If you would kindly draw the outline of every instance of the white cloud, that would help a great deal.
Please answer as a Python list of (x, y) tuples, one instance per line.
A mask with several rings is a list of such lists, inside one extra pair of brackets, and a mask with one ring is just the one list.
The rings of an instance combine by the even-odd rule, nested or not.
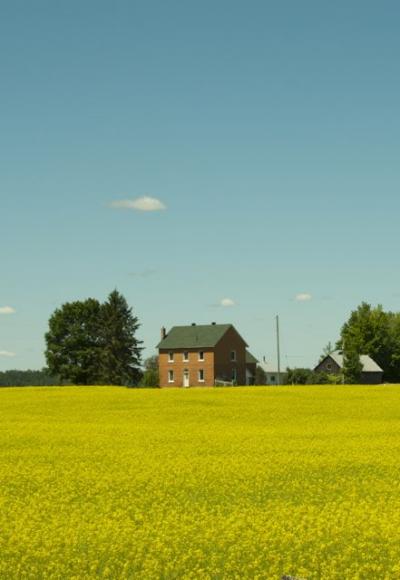
[(309, 301), (312, 299), (312, 295), (309, 293), (299, 293), (295, 296), (295, 300), (301, 302)]
[(15, 313), (16, 311), (13, 307), (9, 306), (2, 306), (4, 307), (0, 307), (0, 315), (11, 314)]
[(0, 350), (0, 357), (12, 357), (16, 356), (16, 353), (4, 350)]
[(146, 212), (161, 211), (166, 209), (165, 204), (158, 199), (148, 196), (143, 196), (132, 200), (127, 199), (111, 202), (111, 207), (119, 209), (129, 209), (133, 210)]
[(235, 305), (235, 301), (233, 299), (229, 298), (222, 298), (220, 302), (220, 306), (225, 307), (231, 307)]

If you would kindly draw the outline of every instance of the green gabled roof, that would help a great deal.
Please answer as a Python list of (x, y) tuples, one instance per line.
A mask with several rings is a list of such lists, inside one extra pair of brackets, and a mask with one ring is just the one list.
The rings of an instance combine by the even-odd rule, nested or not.
[(178, 326), (173, 327), (164, 339), (158, 344), (157, 348), (161, 349), (194, 348), (214, 348), (221, 339), (230, 328), (235, 328), (230, 324), (212, 324), (210, 325), (200, 325)]
[(258, 363), (258, 359), (256, 359), (247, 349), (246, 352), (246, 364), (256, 364)]

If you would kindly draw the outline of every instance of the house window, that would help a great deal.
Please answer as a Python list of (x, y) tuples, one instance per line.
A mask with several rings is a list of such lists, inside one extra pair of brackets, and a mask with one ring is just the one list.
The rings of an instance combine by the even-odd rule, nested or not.
[(203, 369), (199, 369), (198, 374), (198, 378), (199, 382), (204, 382), (204, 371)]
[(236, 352), (234, 349), (232, 352), (231, 350), (230, 356), (230, 360), (232, 361), (236, 361)]
[(198, 355), (199, 353), (198, 360), (200, 361), (204, 361), (204, 353), (203, 351), (199, 351)]
[(174, 382), (174, 372), (173, 370), (169, 370), (168, 373), (168, 382), (170, 383)]
[(174, 360), (174, 354), (173, 352), (169, 352), (169, 362), (173, 362)]
[(328, 371), (332, 370), (332, 365), (331, 363), (327, 363), (326, 366), (326, 368)]
[(236, 368), (233, 368), (232, 371), (232, 381), (236, 381), (237, 379), (237, 372)]
[(188, 362), (189, 360), (189, 352), (185, 351), (183, 354), (183, 360), (184, 362)]

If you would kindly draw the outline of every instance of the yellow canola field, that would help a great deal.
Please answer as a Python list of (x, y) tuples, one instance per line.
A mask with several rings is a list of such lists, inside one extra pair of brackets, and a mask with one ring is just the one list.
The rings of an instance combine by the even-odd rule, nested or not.
[(231, 579), (254, 578), (279, 579), (283, 573), (309, 579), (400, 579), (400, 387), (318, 387), (242, 388), (144, 390), (104, 387), (24, 388), (0, 389), (0, 579), (172, 578)]

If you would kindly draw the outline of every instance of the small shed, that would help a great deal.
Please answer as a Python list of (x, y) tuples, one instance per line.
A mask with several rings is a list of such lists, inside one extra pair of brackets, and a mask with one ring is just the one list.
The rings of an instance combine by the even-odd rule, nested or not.
[[(362, 371), (360, 380), (361, 384), (381, 384), (383, 381), (383, 370), (369, 355), (360, 355), (360, 361), (362, 365)], [(343, 368), (343, 351), (335, 351), (327, 356), (314, 368), (314, 372), (322, 372), (332, 374), (337, 374), (341, 372)]]
[(259, 365), (264, 371), (266, 375), (266, 385), (274, 386), (287, 384), (287, 373), (285, 365), (280, 366), (280, 373), (278, 373), (278, 367), (277, 362), (267, 361), (259, 363)]

